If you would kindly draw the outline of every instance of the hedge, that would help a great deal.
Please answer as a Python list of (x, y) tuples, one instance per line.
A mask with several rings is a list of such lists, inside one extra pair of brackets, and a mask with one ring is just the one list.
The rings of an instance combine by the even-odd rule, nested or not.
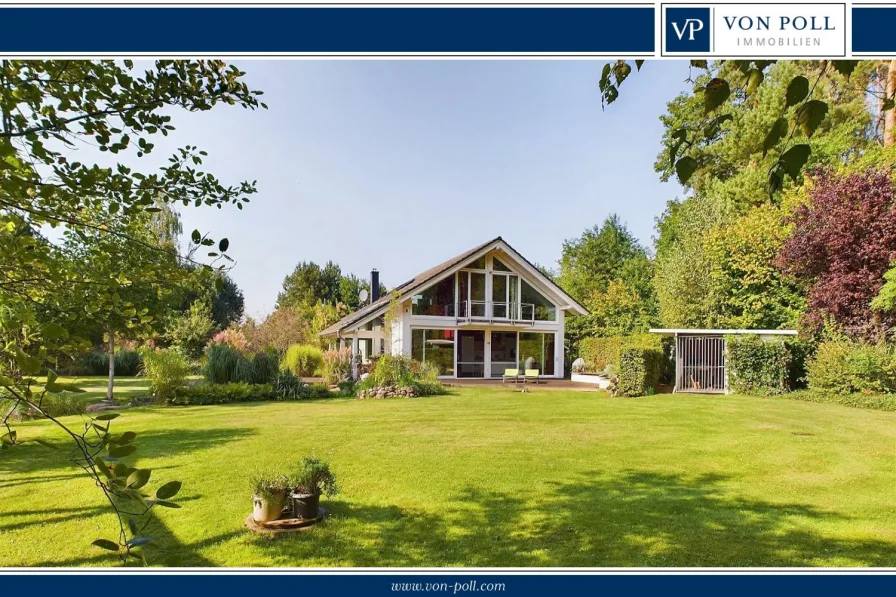
[(631, 347), (621, 349), (619, 360), (619, 368), (616, 393), (618, 395), (633, 397), (646, 395), (656, 389), (662, 375), (665, 359), (662, 349), (658, 348)]
[(340, 395), (330, 391), (326, 384), (303, 384), (297, 387), (292, 385), (288, 390), (284, 387), (283, 380), (278, 378), (278, 385), (264, 384), (250, 384), (243, 382), (220, 384), (204, 382), (187, 386), (177, 391), (174, 398), (167, 401), (172, 405), (204, 405), (283, 400), (297, 400), (317, 398), (327, 398)]
[(873, 394), (896, 393), (896, 348), (891, 344), (882, 342), (874, 344), (841, 338), (824, 341), (818, 347), (814, 356), (807, 365), (809, 388), (846, 396), (855, 393)]
[(842, 395), (829, 392), (804, 390), (783, 394), (786, 398), (810, 402), (828, 404), (834, 404), (852, 407), (888, 411), (896, 411), (896, 395), (890, 394), (865, 394), (857, 393)]
[(593, 338), (587, 338), (582, 340), (579, 345), (579, 356), (585, 360), (587, 371), (594, 373), (603, 372), (609, 364), (619, 370), (622, 351), (627, 348), (639, 348), (663, 351), (662, 337), (654, 334), (637, 334), (630, 336), (624, 336)]
[(789, 347), (782, 341), (766, 341), (755, 335), (726, 336), (727, 353), (726, 358), (729, 388), (737, 394), (771, 395), (781, 394), (788, 391), (791, 360)]

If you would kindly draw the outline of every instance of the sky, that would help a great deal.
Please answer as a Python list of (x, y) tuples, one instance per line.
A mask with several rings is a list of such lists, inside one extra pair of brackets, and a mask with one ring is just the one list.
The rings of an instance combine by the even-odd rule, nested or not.
[(438, 263), (499, 235), (531, 261), (555, 268), (564, 240), (576, 237), (615, 211), (645, 246), (652, 246), (655, 219), (682, 190), (675, 182), (661, 183), (653, 167), (663, 133), (659, 118), (669, 100), (688, 88), (686, 63), (649, 61), (622, 85), (620, 99), (602, 111), (598, 83), (604, 61), (248, 61), (239, 63), (251, 88), (262, 90), (269, 110), (252, 111), (223, 105), (205, 113), (173, 113), (176, 131), (152, 153), (161, 163), (175, 146), (196, 145), (210, 153), (203, 166), (227, 184), (256, 179), (258, 192), (241, 212), (233, 206), (182, 210), (185, 233), (196, 229), (230, 241), (229, 253), (237, 262), (230, 274), (245, 294), (247, 316), (258, 317), (273, 311), (283, 280), (300, 261), (333, 262), (365, 279), (374, 267), (389, 288)]

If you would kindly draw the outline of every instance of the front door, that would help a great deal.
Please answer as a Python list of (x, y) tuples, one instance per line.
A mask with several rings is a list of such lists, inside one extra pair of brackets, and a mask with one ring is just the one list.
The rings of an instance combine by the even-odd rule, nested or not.
[(456, 375), (460, 378), (480, 378), (484, 377), (485, 348), (485, 332), (481, 330), (459, 330), (457, 333), (457, 358)]
[(502, 376), (506, 369), (511, 369), (518, 368), (517, 351), (517, 332), (491, 332), (491, 362), (490, 373), (493, 378)]

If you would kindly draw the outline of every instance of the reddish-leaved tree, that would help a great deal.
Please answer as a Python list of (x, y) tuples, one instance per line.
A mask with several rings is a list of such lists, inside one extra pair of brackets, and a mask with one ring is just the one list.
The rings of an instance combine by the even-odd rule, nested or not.
[(809, 192), (810, 202), (796, 209), (790, 220), (794, 224), (793, 233), (780, 250), (778, 265), (784, 272), (805, 283), (808, 289), (806, 323), (817, 329), (828, 318), (843, 327), (849, 335), (874, 339), (894, 327), (896, 316), (879, 314), (870, 308), (870, 303), (884, 283), (883, 275), (896, 257), (896, 209), (893, 176), (890, 170), (869, 170), (864, 172), (840, 175), (825, 170), (813, 173)]

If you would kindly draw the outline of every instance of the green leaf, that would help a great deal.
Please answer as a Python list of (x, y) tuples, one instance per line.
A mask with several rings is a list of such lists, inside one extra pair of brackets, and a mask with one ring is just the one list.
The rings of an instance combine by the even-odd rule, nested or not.
[(781, 163), (784, 170), (795, 182), (798, 177), (803, 167), (806, 163), (811, 153), (811, 147), (807, 144), (800, 144), (792, 147), (781, 156)]
[(17, 346), (16, 349), (15, 359), (23, 374), (28, 375), (36, 375), (40, 373), (41, 363), (40, 359), (27, 355), (21, 348)]
[(0, 443), (7, 445), (14, 445), (16, 442), (17, 433), (14, 429), (5, 434), (0, 437)]
[(774, 195), (783, 186), (784, 178), (784, 171), (781, 162), (779, 161), (770, 169), (768, 185), (769, 194)]
[(697, 68), (706, 69), (708, 68), (708, 61), (706, 60), (690, 60), (690, 66)]
[(67, 331), (60, 325), (53, 322), (42, 325), (41, 332), (44, 337), (50, 340), (56, 340), (62, 338), (67, 337)]
[(219, 242), (219, 251), (223, 253), (224, 252), (226, 252), (229, 247), (229, 240), (226, 238), (222, 238)]
[(686, 184), (696, 170), (698, 165), (696, 159), (690, 156), (685, 156), (677, 161), (675, 167), (676, 173), (682, 186)]
[(704, 92), (704, 104), (705, 112), (709, 113), (723, 105), (730, 95), (730, 88), (729, 84), (726, 80), (719, 78), (714, 78), (707, 83)]
[(749, 71), (747, 75), (747, 80), (746, 91), (748, 95), (754, 95), (764, 80), (764, 75), (761, 70), (754, 68)]
[(776, 120), (773, 124), (763, 143), (763, 156), (767, 155), (768, 151), (776, 145), (787, 134), (788, 128), (788, 123), (787, 119), (782, 117)]
[(136, 536), (138, 529), (136, 522), (133, 518), (129, 518), (131, 519), (128, 519), (128, 526), (132, 536)]
[(639, 72), (642, 66), (645, 61), (643, 60), (635, 60), (636, 68)]
[(109, 441), (116, 444), (123, 445), (133, 442), (137, 435), (136, 433), (129, 431), (116, 436)]
[(886, 111), (896, 108), (896, 101), (893, 97), (885, 99), (882, 105), (882, 110)]
[(134, 453), (137, 448), (134, 444), (124, 445), (125, 446), (110, 447), (109, 452), (109, 456), (116, 458), (122, 458)]
[(730, 114), (723, 114), (711, 120), (709, 124), (704, 129), (704, 137), (707, 139), (711, 139), (718, 135), (721, 127), (721, 124), (727, 121), (733, 120), (733, 116)]
[(786, 100), (785, 107), (791, 107), (801, 102), (808, 96), (809, 90), (809, 82), (807, 78), (802, 76), (796, 76), (789, 84), (786, 91), (785, 102)]
[(94, 417), (94, 420), (101, 421), (110, 421), (114, 419), (119, 417), (121, 415), (118, 413), (104, 413)]
[(5, 376), (0, 375), (0, 387), (8, 387), (13, 386), (15, 382), (12, 378)]
[(107, 539), (97, 539), (92, 542), (92, 545), (96, 546), (103, 549), (110, 551), (118, 552), (120, 548), (119, 544)]
[(151, 473), (151, 469), (139, 469), (132, 473), (127, 479), (127, 488), (134, 490), (139, 489), (146, 485), (150, 479)]
[(136, 547), (140, 547), (149, 543), (153, 540), (148, 537), (135, 537), (127, 542), (127, 545), (133, 548)]
[(799, 111), (797, 115), (797, 121), (806, 136), (810, 138), (820, 124), (824, 119), (828, 111), (828, 106), (826, 102), (819, 100), (811, 100), (804, 105)]
[(126, 478), (130, 476), (137, 469), (134, 469), (122, 462), (117, 462), (112, 469), (115, 477), (122, 478)]
[(100, 470), (103, 475), (110, 479), (115, 476), (106, 463), (100, 458), (96, 458), (94, 461), (96, 468)]
[(191, 235), (191, 239), (194, 244), (199, 244), (201, 240), (201, 235), (198, 229), (194, 229), (194, 230)]
[(840, 73), (848, 78), (854, 71), (859, 61), (853, 60), (833, 60), (832, 63), (835, 69)]
[(181, 490), (182, 482), (178, 481), (171, 481), (158, 488), (155, 494), (156, 498), (160, 500), (166, 500), (173, 497)]

